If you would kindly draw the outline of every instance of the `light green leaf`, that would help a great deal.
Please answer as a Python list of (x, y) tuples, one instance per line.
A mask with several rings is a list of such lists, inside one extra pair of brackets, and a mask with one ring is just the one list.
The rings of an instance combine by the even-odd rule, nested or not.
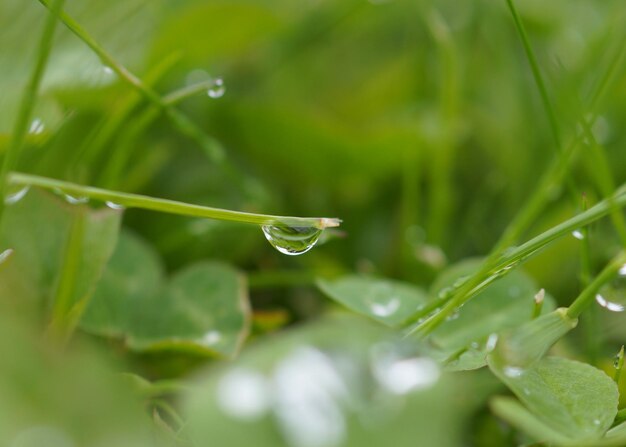
[(92, 301), (81, 323), (82, 328), (90, 332), (113, 337), (123, 337), (131, 349), (142, 350), (189, 350), (223, 356), (232, 356), (238, 351), (249, 329), (249, 309), (247, 293), (243, 276), (231, 267), (217, 262), (203, 262), (194, 264), (178, 272), (167, 281), (163, 276), (163, 269), (157, 256), (147, 244), (130, 233), (123, 232), (115, 252)]
[(566, 438), (577, 441), (588, 441), (600, 439), (611, 426), (617, 412), (618, 392), (616, 385), (605, 373), (587, 364), (558, 357), (545, 357), (525, 369), (500, 363), (489, 357), (489, 366), (493, 373), (505, 383), (536, 418), (546, 425)]
[[(86, 205), (72, 205), (48, 193), (34, 189), (16, 203), (7, 207), (0, 231), (0, 246), (14, 250), (12, 257), (0, 271), (0, 302), (4, 305), (27, 313), (38, 314), (41, 319), (56, 305), (55, 300), (63, 300), (61, 312), (65, 315), (70, 311), (80, 314), (80, 308), (88, 302), (115, 246), (122, 212), (105, 208), (95, 210)], [(75, 225), (80, 222), (80, 229)]]
[(391, 327), (399, 327), (421, 307), (425, 304), (427, 297), (422, 290), (412, 285), (395, 281), (362, 276), (350, 275), (334, 280), (319, 280), (317, 284), (326, 295), (342, 304), (355, 312), (362, 314)]

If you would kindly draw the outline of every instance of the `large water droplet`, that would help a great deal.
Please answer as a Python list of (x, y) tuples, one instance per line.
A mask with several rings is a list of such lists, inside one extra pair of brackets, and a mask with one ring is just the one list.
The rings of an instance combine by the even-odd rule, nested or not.
[(6, 195), (4, 200), (6, 205), (10, 205), (14, 204), (18, 202), (25, 197), (29, 190), (30, 190), (30, 186), (26, 185), (28, 186), (10, 187)]
[(595, 297), (597, 303), (608, 310), (615, 312), (623, 312), (626, 308), (626, 264), (620, 268), (616, 277), (610, 282), (604, 285), (598, 292)]
[(225, 89), (224, 82), (222, 78), (216, 78), (212, 87), (207, 90), (207, 95), (212, 98), (216, 99), (221, 97), (225, 94)]
[(262, 230), (266, 238), (272, 246), (282, 253), (288, 255), (299, 255), (307, 252), (315, 245), (322, 233), (321, 229), (314, 227), (303, 227), (282, 225), (266, 225), (262, 226)]

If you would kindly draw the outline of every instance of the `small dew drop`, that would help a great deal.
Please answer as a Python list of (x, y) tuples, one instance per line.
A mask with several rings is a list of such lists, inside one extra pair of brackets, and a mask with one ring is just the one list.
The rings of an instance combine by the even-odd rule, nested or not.
[(604, 285), (598, 292), (595, 297), (597, 303), (602, 307), (614, 312), (623, 312), (626, 308), (626, 264), (619, 269), (616, 277), (610, 282)]
[(107, 207), (108, 207), (115, 210), (123, 210), (126, 208), (122, 205), (118, 204), (111, 201), (106, 201), (105, 203)]
[(443, 287), (438, 293), (438, 298), (443, 299), (445, 299), (452, 295), (454, 288), (452, 287)]
[(216, 344), (220, 341), (222, 337), (220, 332), (216, 330), (214, 330), (207, 332), (201, 339), (201, 343), (207, 346), (212, 346)]
[(493, 334), (490, 334), (487, 340), (485, 347), (486, 351), (489, 352), (493, 351), (496, 345), (498, 339), (498, 335), (495, 333), (491, 333)]
[(431, 387), (439, 380), (440, 372), (438, 365), (431, 359), (425, 357), (403, 358), (394, 358), (390, 355), (379, 358), (374, 364), (373, 369), (374, 375), (385, 389), (394, 394), (401, 395), (414, 391)]
[(503, 371), (506, 376), (510, 378), (518, 378), (522, 376), (524, 372), (523, 368), (511, 366), (507, 366), (505, 367), (504, 367)]
[(45, 126), (43, 122), (40, 118), (35, 118), (31, 123), (31, 124), (28, 131), (30, 134), (34, 134), (36, 135), (40, 134), (45, 130)]
[(109, 76), (114, 74), (114, 72), (112, 68), (108, 66), (104, 65), (102, 66), (102, 70), (106, 75), (110, 75)]
[(396, 312), (399, 308), (401, 303), (398, 298), (393, 297), (385, 303), (377, 302), (371, 304), (370, 307), (373, 314), (380, 317), (386, 317), (390, 316)]
[(9, 248), (0, 253), (0, 264), (4, 263), (5, 262), (11, 257), (14, 252), (14, 250)]
[(70, 204), (75, 205), (85, 204), (89, 202), (89, 198), (84, 196), (75, 196), (65, 193), (64, 192), (63, 197), (66, 202)]
[(618, 352), (618, 354), (614, 356), (613, 362), (613, 366), (615, 369), (619, 369), (620, 359), (620, 355)]
[(480, 346), (480, 344), (478, 342), (474, 341), (475, 342), (471, 342), (470, 347), (471, 348), (475, 350), (478, 350)]
[(17, 203), (24, 198), (30, 189), (30, 186), (22, 186), (17, 189), (11, 189), (6, 195), (4, 200), (6, 205), (11, 205)]
[(575, 230), (572, 232), (572, 236), (578, 240), (584, 240), (584, 233), (580, 230)]
[(452, 321), (458, 319), (460, 315), (460, 312), (457, 308), (456, 310), (445, 318), (445, 321)]
[(280, 252), (287, 255), (299, 255), (307, 252), (316, 244), (322, 234), (322, 230), (315, 227), (304, 227), (281, 225), (263, 225), (262, 230), (269, 243)]
[(593, 424), (599, 426), (601, 422), (599, 419), (594, 419), (593, 423), (595, 423)]
[(211, 98), (215, 99), (220, 98), (225, 94), (225, 89), (224, 82), (222, 78), (216, 78), (214, 81), (214, 85), (210, 88), (207, 91), (207, 95)]

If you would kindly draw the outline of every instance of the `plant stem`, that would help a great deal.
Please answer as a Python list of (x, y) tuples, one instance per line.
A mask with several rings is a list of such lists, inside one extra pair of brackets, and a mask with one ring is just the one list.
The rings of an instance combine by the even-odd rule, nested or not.
[[(168, 117), (182, 133), (197, 141), (210, 158), (215, 162), (222, 162), (224, 158), (224, 152), (222, 146), (213, 138), (207, 135), (200, 129), (185, 115), (164, 101), (157, 92), (142, 82), (142, 80), (119, 63), (96, 41), (87, 32), (82, 26), (71, 17), (61, 10), (59, 16), (62, 22), (87, 45), (88, 45), (101, 60), (105, 64), (111, 68), (121, 79), (140, 92), (145, 98), (164, 111)], [(38, 0), (45, 6), (50, 8), (50, 0)]]
[(558, 124), (554, 110), (550, 101), (538, 63), (529, 41), (525, 28), (516, 8), (514, 4), (513, 0), (506, 0), (522, 42), (534, 79), (539, 91), (544, 108), (548, 117), (555, 142), (559, 151), (562, 151), (562, 146)]
[(620, 268), (622, 268), (626, 262), (626, 251), (620, 251), (613, 259), (579, 295), (574, 301), (568, 309), (567, 315), (572, 318), (578, 318), (584, 309), (590, 305), (595, 298), (595, 294), (603, 285), (614, 277)]
[(553, 241), (565, 235), (569, 234), (574, 230), (589, 224), (607, 215), (613, 210), (626, 205), (626, 191), (621, 187), (613, 196), (600, 202), (588, 210), (563, 222), (531, 239), (525, 243), (504, 253), (493, 262), (486, 262), (480, 273), (469, 279), (459, 290), (443, 307), (441, 311), (433, 315), (420, 325), (410, 330), (408, 335), (413, 334), (425, 336), (430, 333), (461, 305), (480, 292), (496, 280), (505, 275), (516, 265), (523, 262)]
[(341, 221), (335, 218), (308, 218), (257, 214), (214, 208), (140, 195), (113, 191), (32, 175), (20, 173), (10, 173), (9, 182), (16, 185), (29, 186), (34, 186), (49, 190), (58, 191), (80, 197), (85, 197), (115, 204), (127, 208), (138, 208), (181, 215), (231, 221), (261, 225), (269, 225), (310, 226), (322, 229), (339, 226)]
[(26, 86), (17, 116), (12, 137), (0, 169), (0, 221), (4, 210), (4, 200), (8, 187), (6, 180), (9, 173), (14, 170), (17, 165), (19, 159), (19, 155), (24, 144), (25, 137), (28, 130), (29, 121), (35, 104), (38, 91), (42, 80), (52, 47), (53, 39), (57, 21), (57, 17), (63, 6), (64, 0), (54, 0), (50, 7), (49, 5), (50, 12), (47, 16), (43, 31), (37, 52), (37, 58), (34, 69)]

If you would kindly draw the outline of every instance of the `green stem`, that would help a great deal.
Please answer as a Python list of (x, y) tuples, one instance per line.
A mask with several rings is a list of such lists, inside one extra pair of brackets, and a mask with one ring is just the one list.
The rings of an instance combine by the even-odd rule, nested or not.
[(572, 318), (578, 318), (584, 309), (590, 305), (595, 298), (596, 292), (607, 282), (611, 280), (624, 265), (626, 262), (626, 252), (620, 251), (606, 267), (602, 271), (580, 294), (574, 301), (568, 309), (567, 315)]
[(85, 197), (115, 204), (127, 208), (138, 208), (181, 215), (231, 221), (262, 225), (269, 225), (310, 226), (322, 229), (339, 226), (341, 221), (335, 218), (309, 218), (255, 214), (208, 207), (141, 195), (112, 191), (100, 188), (80, 185), (55, 179), (20, 173), (10, 173), (9, 182), (16, 185), (27, 186), (34, 186), (49, 190), (58, 191), (78, 197)]
[[(142, 82), (142, 80), (116, 61), (96, 40), (91, 37), (83, 27), (65, 12), (60, 11), (59, 16), (61, 20), (67, 27), (71, 31), (81, 39), (85, 44), (89, 46), (105, 65), (109, 66), (120, 78), (132, 87), (138, 90), (145, 98), (164, 111), (168, 117), (182, 133), (197, 141), (198, 143), (212, 160), (216, 162), (222, 162), (224, 158), (224, 152), (222, 146), (213, 138), (207, 135), (200, 129), (185, 115), (164, 101), (157, 92)], [(38, 0), (45, 6), (50, 8), (50, 0)]]
[(55, 0), (49, 8), (51, 10), (46, 19), (43, 32), (39, 44), (35, 66), (33, 71), (26, 86), (17, 116), (12, 138), (4, 158), (0, 172), (0, 220), (4, 210), (4, 200), (7, 190), (6, 179), (10, 172), (14, 170), (17, 165), (19, 159), (19, 155), (24, 144), (26, 134), (28, 130), (29, 121), (35, 104), (37, 95), (52, 48), (53, 39), (57, 21), (57, 17), (63, 6), (64, 0)]
[(544, 108), (548, 117), (553, 135), (557, 148), (561, 151), (562, 149), (561, 139), (555, 112), (550, 101), (544, 81), (537, 61), (524, 26), (515, 6), (513, 0), (506, 0), (522, 42), (527, 58), (529, 62), (534, 79), (539, 91)]
[(587, 225), (607, 215), (613, 210), (626, 205), (626, 192), (621, 188), (615, 195), (600, 202), (585, 212), (571, 218), (531, 239), (518, 247), (508, 250), (493, 262), (486, 262), (480, 273), (469, 279), (459, 290), (443, 307), (441, 311), (433, 315), (421, 324), (410, 330), (409, 334), (416, 334), (422, 336), (426, 336), (442, 323), (449, 314), (453, 313), (456, 309), (496, 280), (505, 275), (516, 265), (523, 262), (553, 241), (565, 235), (570, 234), (573, 230)]

